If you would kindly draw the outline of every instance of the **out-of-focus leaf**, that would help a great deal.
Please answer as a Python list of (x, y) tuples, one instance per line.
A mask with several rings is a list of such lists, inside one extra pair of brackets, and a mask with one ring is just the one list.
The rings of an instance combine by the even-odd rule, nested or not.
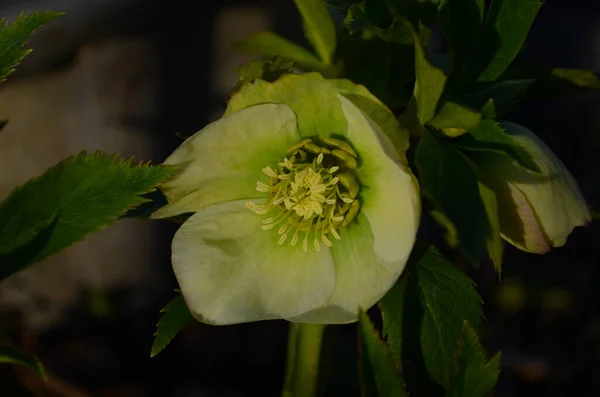
[(6, 363), (20, 365), (29, 368), (37, 373), (44, 381), (48, 380), (48, 375), (46, 370), (43, 364), (36, 357), (32, 357), (13, 347), (9, 346), (0, 346), (0, 363)]

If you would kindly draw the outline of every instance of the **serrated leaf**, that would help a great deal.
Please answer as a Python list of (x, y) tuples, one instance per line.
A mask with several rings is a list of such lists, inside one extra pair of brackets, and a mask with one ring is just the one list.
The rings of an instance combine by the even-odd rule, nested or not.
[(538, 173), (541, 171), (528, 151), (511, 136), (504, 131), (500, 124), (493, 120), (483, 120), (478, 127), (455, 139), (451, 142), (454, 146), (464, 150), (473, 151), (489, 151), (499, 153), (510, 157), (523, 167), (531, 171)]
[(270, 57), (280, 56), (292, 59), (300, 65), (310, 70), (317, 71), (321, 71), (325, 69), (326, 65), (308, 50), (272, 32), (261, 32), (253, 34), (234, 44), (234, 48), (236, 51)]
[(407, 396), (403, 382), (397, 369), (389, 348), (381, 338), (368, 316), (365, 312), (361, 312), (359, 316), (359, 326), (358, 333), (359, 339), (360, 369), (361, 377), (362, 395), (366, 397), (400, 397)]
[(14, 189), (11, 193), (0, 205), (0, 245), (5, 253), (0, 254), (0, 280), (29, 265), (57, 253), (90, 234), (113, 222), (128, 210), (148, 201), (140, 195), (150, 192), (160, 183), (172, 174), (173, 169), (161, 166), (132, 165), (130, 161), (119, 160), (116, 155), (109, 155), (98, 152), (90, 154), (83, 152), (64, 160), (41, 175)]
[(157, 324), (157, 329), (155, 333), (155, 338), (151, 350), (151, 357), (155, 356), (165, 349), (167, 346), (180, 331), (195, 321), (186, 304), (182, 295), (178, 295), (168, 303), (160, 312), (163, 313)]
[(442, 70), (433, 65), (427, 58), (421, 40), (417, 34), (413, 32), (414, 47), (415, 53), (415, 70), (416, 80), (414, 94), (417, 110), (417, 115), (421, 124), (425, 124), (433, 118), (436, 112), (438, 103), (443, 93), (446, 80), (446, 77)]
[(517, 56), (527, 37), (531, 26), (542, 4), (540, 0), (493, 0), (484, 23), (475, 52), (471, 58), (467, 72), (478, 82), (491, 82), (498, 79)]
[(436, 209), (442, 212), (454, 226), (460, 243), (460, 247), (467, 259), (474, 263), (478, 263), (486, 258), (487, 242), (491, 236), (491, 227), (487, 217), (485, 207), (480, 195), (478, 180), (474, 171), (466, 158), (452, 146), (449, 140), (437, 138), (426, 129), (416, 149), (415, 162), (419, 172), (419, 177), (423, 194), (434, 203)]
[[(440, 386), (446, 386), (446, 372), (452, 362), (457, 343), (465, 320), (478, 327), (482, 318), (481, 298), (474, 287), (473, 281), (446, 259), (434, 246), (430, 245), (413, 252), (409, 265), (401, 279), (380, 302), (383, 313), (383, 329), (395, 358), (403, 368), (408, 389), (415, 395), (439, 396), (441, 390)], [(431, 379), (437, 384), (437, 388), (430, 384)]]
[(325, 65), (331, 65), (336, 47), (336, 29), (332, 18), (327, 8), (322, 0), (294, 0), (297, 7), (302, 17), (305, 35)]
[(13, 347), (9, 346), (0, 346), (0, 363), (6, 363), (20, 365), (29, 368), (37, 373), (44, 381), (48, 381), (48, 375), (46, 370), (44, 366), (41, 361), (34, 357), (32, 357), (17, 349)]
[(481, 113), (462, 105), (449, 101), (443, 103), (435, 116), (430, 122), (432, 126), (441, 130), (446, 136), (453, 137), (457, 137), (478, 126), (482, 117)]
[(63, 13), (37, 11), (29, 14), (21, 13), (11, 25), (5, 18), (0, 19), (0, 83), (4, 81), (15, 69), (18, 65), (32, 50), (23, 48), (27, 39), (32, 33), (45, 24), (59, 17)]
[(447, 390), (448, 396), (455, 397), (484, 397), (491, 391), (496, 384), (500, 371), (500, 354), (496, 354), (493, 358), (488, 361), (486, 357), (486, 353), (480, 343), (477, 333), (469, 323), (465, 320), (458, 345)]

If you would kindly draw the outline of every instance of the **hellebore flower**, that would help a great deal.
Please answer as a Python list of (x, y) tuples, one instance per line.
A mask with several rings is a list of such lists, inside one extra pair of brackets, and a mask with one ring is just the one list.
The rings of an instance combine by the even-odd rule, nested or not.
[(569, 235), (575, 227), (587, 225), (591, 220), (591, 214), (575, 180), (563, 164), (550, 149), (531, 131), (519, 125), (502, 121), (501, 126), (529, 152), (541, 171), (539, 175), (523, 168), (507, 157), (499, 154), (488, 153), (478, 155), (476, 161), (483, 170), (493, 181), (491, 185), (498, 198), (500, 229), (503, 238), (521, 250), (533, 253), (546, 253), (553, 247), (564, 246)]
[[(169, 203), (152, 216), (158, 219), (193, 212), (176, 233), (172, 243), (172, 264), (184, 298), (192, 314), (201, 321), (213, 324), (229, 324), (274, 319), (313, 323), (346, 323), (356, 321), (358, 311), (372, 306), (391, 288), (403, 270), (415, 240), (420, 215), (419, 186), (398, 149), (408, 145), (391, 112), (364, 88), (343, 80), (327, 80), (315, 73), (302, 75), (289, 74), (272, 83), (258, 80), (241, 88), (230, 100), (225, 115), (186, 140), (164, 163), (180, 166), (181, 171), (161, 188)], [(396, 136), (394, 145), (386, 134)]]

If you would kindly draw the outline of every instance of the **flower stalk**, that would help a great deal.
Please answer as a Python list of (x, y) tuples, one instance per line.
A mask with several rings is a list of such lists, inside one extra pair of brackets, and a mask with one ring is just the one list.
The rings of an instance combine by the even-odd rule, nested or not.
[(282, 397), (312, 397), (316, 396), (318, 387), (318, 380), (319, 367), (323, 342), (323, 337), (326, 326), (325, 324), (290, 323), (288, 334), (288, 340), (286, 370), (285, 381), (282, 394)]

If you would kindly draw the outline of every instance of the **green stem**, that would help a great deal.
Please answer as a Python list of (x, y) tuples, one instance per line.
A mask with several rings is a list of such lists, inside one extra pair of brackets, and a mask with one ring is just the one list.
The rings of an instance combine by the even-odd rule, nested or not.
[(316, 397), (318, 382), (319, 365), (323, 340), (323, 336), (326, 325), (322, 324), (290, 323), (289, 329), (285, 383), (283, 388), (282, 397)]

